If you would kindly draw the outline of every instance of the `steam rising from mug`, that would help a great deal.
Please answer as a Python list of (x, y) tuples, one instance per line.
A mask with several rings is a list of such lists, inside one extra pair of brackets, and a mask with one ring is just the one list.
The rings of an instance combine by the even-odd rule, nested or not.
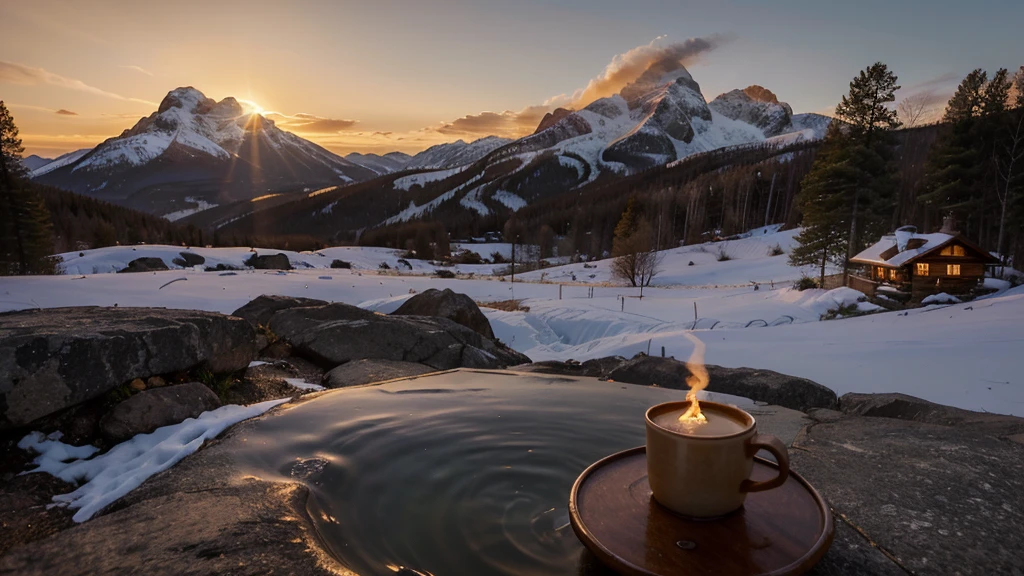
[(684, 336), (693, 343), (694, 347), (692, 354), (685, 364), (690, 373), (686, 381), (690, 389), (685, 398), (691, 403), (689, 407), (679, 418), (679, 422), (694, 424), (706, 423), (706, 417), (702, 414), (697, 397), (697, 392), (706, 388), (709, 382), (709, 377), (704, 362), (706, 348), (704, 343), (691, 333), (685, 331)]

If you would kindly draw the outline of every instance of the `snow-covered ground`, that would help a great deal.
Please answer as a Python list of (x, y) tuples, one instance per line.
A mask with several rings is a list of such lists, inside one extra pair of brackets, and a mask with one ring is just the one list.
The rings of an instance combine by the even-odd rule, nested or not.
[[(825, 311), (856, 302), (860, 294), (849, 289), (796, 291), (788, 287), (802, 272), (787, 265), (787, 255), (769, 256), (769, 249), (777, 244), (786, 252), (792, 246), (794, 231), (776, 232), (771, 227), (728, 242), (678, 248), (663, 252), (662, 272), (640, 300), (636, 288), (612, 284), (607, 261), (566, 265), (516, 277), (562, 283), (504, 282), (493, 277), (447, 281), (426, 276), (435, 267), (412, 259), (413, 274), (377, 274), (381, 260), (394, 267), (399, 256), (392, 249), (336, 247), (309, 254), (287, 253), (294, 263), (303, 262), (314, 268), (285, 272), (268, 271), (206, 272), (187, 270), (132, 274), (92, 274), (92, 269), (113, 270), (140, 256), (162, 254), (168, 262), (182, 248), (153, 246), (122, 247), (90, 251), (67, 261), (69, 276), (0, 278), (0, 310), (83, 305), (156, 306), (230, 312), (261, 294), (284, 294), (348, 303), (390, 313), (414, 292), (432, 288), (451, 288), (482, 302), (522, 298), (530, 312), (508, 312), (484, 309), (499, 339), (536, 360), (572, 358), (582, 360), (613, 354), (629, 356), (643, 350), (687, 359), (692, 346), (682, 333), (691, 329), (706, 344), (708, 363), (770, 369), (815, 380), (842, 394), (848, 392), (902, 392), (944, 404), (1024, 416), (1024, 288), (1007, 289), (1007, 283), (989, 282), (1004, 291), (973, 302), (931, 305), (904, 313), (884, 312), (853, 318), (818, 321)], [(251, 254), (246, 248), (232, 249), (193, 249), (213, 265), (221, 261), (238, 265)], [(353, 263), (353, 269), (325, 269), (335, 257)], [(459, 268), (487, 273), (493, 265)], [(730, 257), (726, 262), (716, 259), (723, 248)]]

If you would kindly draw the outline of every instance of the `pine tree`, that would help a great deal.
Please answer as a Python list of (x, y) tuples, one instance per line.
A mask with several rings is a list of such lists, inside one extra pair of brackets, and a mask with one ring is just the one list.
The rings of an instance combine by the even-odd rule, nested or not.
[(52, 273), (54, 266), (49, 257), (53, 250), (53, 239), (49, 211), (35, 187), (24, 178), (26, 172), (20, 162), (23, 149), (13, 117), (0, 100), (0, 274), (29, 274)]
[(843, 97), (836, 109), (837, 118), (843, 122), (833, 122), (829, 129), (823, 149), (805, 178), (796, 200), (804, 216), (803, 225), (805, 229), (798, 238), (800, 244), (790, 261), (796, 265), (815, 264), (820, 266), (822, 281), (827, 261), (842, 262), (845, 275), (850, 258), (865, 245), (867, 239), (875, 237), (886, 228), (891, 220), (893, 205), (893, 193), (896, 187), (893, 131), (901, 125), (896, 112), (890, 106), (899, 87), (896, 76), (882, 63), (878, 62), (862, 71), (851, 81), (849, 94)]

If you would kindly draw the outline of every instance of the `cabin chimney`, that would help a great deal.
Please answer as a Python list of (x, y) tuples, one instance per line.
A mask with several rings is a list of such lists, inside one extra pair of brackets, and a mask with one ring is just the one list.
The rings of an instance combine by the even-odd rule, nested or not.
[(956, 220), (952, 213), (943, 218), (943, 225), (939, 232), (947, 234), (954, 235), (958, 234), (958, 231), (956, 229)]

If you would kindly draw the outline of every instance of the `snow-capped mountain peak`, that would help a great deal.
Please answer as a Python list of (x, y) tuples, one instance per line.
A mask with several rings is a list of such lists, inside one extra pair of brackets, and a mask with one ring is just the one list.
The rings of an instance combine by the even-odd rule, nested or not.
[[(306, 185), (331, 185), (370, 178), (376, 174), (295, 135), (277, 128), (274, 122), (258, 114), (246, 112), (235, 98), (227, 97), (218, 102), (192, 87), (180, 87), (169, 92), (154, 112), (117, 137), (106, 140), (79, 159), (55, 168), (56, 162), (42, 167), (33, 176), (51, 184), (159, 213), (180, 211), (183, 207), (176, 190), (188, 188), (188, 198), (200, 198), (210, 204), (246, 199), (280, 188), (301, 188)], [(152, 196), (144, 198), (138, 193), (152, 191)]]

